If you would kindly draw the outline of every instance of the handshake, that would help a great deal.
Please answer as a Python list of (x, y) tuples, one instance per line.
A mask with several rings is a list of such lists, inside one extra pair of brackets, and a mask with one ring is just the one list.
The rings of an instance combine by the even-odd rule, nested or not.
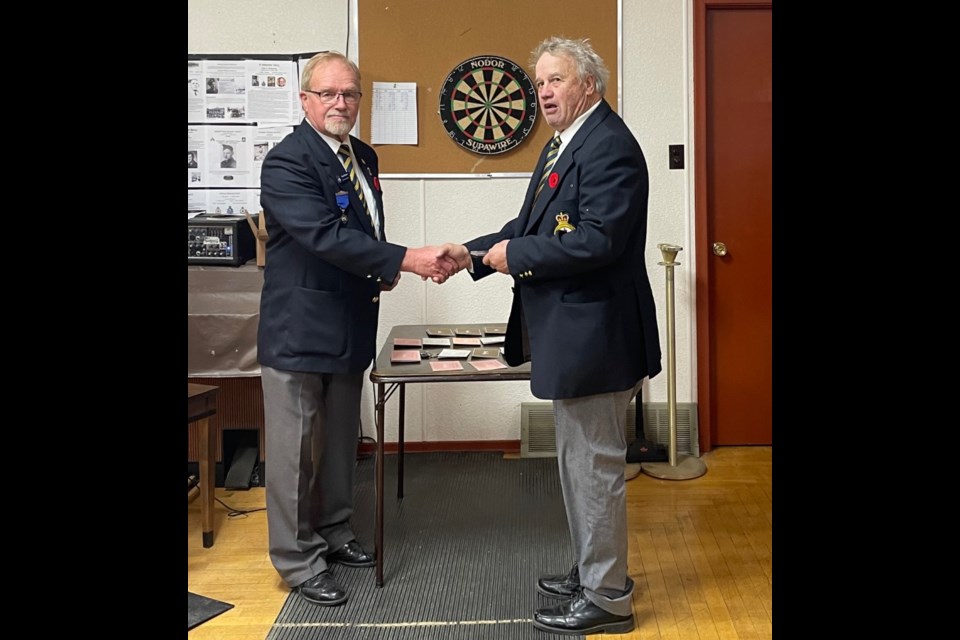
[[(470, 253), (463, 244), (446, 243), (439, 246), (427, 246), (416, 249), (408, 248), (401, 264), (401, 271), (413, 272), (421, 276), (422, 280), (430, 279), (437, 284), (441, 284), (459, 271), (470, 267), (472, 259)], [(483, 257), (483, 263), (502, 273), (508, 273), (506, 259), (506, 246), (509, 241), (505, 240), (493, 246)]]

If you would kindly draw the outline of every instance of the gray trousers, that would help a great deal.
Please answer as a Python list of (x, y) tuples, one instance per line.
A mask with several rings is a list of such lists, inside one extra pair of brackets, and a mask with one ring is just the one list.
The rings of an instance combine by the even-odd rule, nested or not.
[(628, 405), (640, 388), (642, 380), (635, 387), (622, 391), (553, 401), (559, 473), (573, 549), (579, 568), (580, 582), (588, 599), (601, 608), (616, 615), (630, 615), (634, 583), (628, 576), (628, 550), (624, 469), (627, 445), (624, 433)]
[(359, 428), (362, 374), (324, 374), (281, 371), (261, 365), (265, 421), (266, 502), (270, 559), (282, 579), (292, 588), (327, 569), (326, 554), (355, 538), (349, 522), (353, 512), (353, 496)]

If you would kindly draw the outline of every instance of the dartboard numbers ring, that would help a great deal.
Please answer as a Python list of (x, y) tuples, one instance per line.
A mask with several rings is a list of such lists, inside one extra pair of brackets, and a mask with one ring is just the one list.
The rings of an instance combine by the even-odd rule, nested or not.
[(447, 77), (440, 92), (439, 113), (445, 129), (452, 140), (462, 147), (477, 154), (488, 155), (500, 154), (514, 149), (532, 132), (537, 114), (537, 94), (533, 81), (520, 66), (508, 59), (493, 55), (482, 55), (464, 61), (455, 67)]

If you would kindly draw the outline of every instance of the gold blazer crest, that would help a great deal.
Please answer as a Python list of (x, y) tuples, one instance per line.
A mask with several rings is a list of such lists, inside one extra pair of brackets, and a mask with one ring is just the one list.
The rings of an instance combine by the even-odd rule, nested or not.
[(574, 231), (575, 227), (569, 223), (569, 214), (562, 212), (554, 216), (558, 223), (553, 232), (554, 235)]

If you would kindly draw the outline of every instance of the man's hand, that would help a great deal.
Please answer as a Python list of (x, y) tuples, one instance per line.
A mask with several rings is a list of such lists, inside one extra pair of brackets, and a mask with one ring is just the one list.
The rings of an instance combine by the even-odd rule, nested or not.
[(509, 269), (507, 261), (507, 245), (510, 240), (502, 240), (493, 246), (483, 258), (483, 263), (488, 266), (503, 274), (509, 274)]
[(437, 261), (448, 271), (448, 275), (444, 277), (437, 275), (429, 278), (438, 284), (443, 284), (450, 277), (462, 269), (465, 269), (470, 266), (470, 253), (464, 245), (460, 244), (454, 244), (451, 242), (446, 242), (437, 249)]
[(438, 283), (443, 283), (448, 278), (459, 270), (456, 260), (444, 253), (439, 247), (431, 246), (426, 246), (418, 249), (408, 248), (401, 263), (400, 270), (416, 273), (424, 280), (429, 278)]
[(472, 262), (469, 252), (465, 246), (461, 244), (445, 243), (439, 249), (438, 258), (449, 258), (454, 260), (456, 264), (456, 270), (454, 273), (464, 269), (470, 269)]

